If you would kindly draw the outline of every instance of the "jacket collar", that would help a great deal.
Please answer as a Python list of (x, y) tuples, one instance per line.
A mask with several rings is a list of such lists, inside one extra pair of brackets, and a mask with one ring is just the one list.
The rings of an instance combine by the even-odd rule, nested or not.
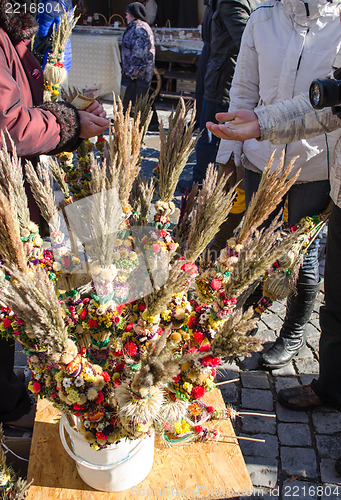
[(313, 21), (327, 14), (336, 5), (340, 5), (340, 0), (329, 1), (327, 0), (280, 0), (283, 5), (286, 12), (294, 21), (297, 25), (302, 26), (308, 26)]

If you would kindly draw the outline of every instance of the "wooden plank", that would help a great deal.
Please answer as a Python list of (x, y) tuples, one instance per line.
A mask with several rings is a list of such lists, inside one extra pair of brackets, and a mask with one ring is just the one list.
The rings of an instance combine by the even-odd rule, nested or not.
[[(178, 499), (199, 498), (209, 499), (240, 496), (243, 492), (250, 494), (252, 486), (236, 437), (224, 442), (197, 443), (188, 445), (167, 447), (160, 443), (156, 443), (153, 469), (145, 480), (132, 489), (116, 493), (101, 492), (94, 490), (83, 482), (78, 475), (75, 463), (64, 450), (59, 437), (59, 413), (47, 400), (41, 400), (38, 406), (32, 441), (28, 472), (28, 480), (33, 482), (28, 493), (27, 500), (44, 500), (48, 499), (71, 500), (130, 500), (135, 497), (140, 500), (153, 498), (174, 498)], [(205, 397), (206, 403), (221, 408), (224, 404), (220, 391), (216, 389)], [(221, 433), (231, 436), (235, 435), (230, 419), (213, 423), (214, 427), (219, 429)]]

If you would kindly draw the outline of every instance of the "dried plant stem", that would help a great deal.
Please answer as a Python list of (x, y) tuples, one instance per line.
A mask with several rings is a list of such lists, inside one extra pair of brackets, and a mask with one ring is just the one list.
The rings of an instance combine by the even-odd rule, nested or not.
[(188, 110), (182, 98), (180, 98), (176, 111), (171, 114), (169, 118), (169, 129), (167, 135), (161, 123), (160, 128), (160, 146), (159, 169), (160, 173), (159, 186), (160, 197), (162, 201), (167, 202), (172, 201), (179, 177), (185, 166), (190, 154), (194, 149), (198, 138), (193, 137), (195, 118), (195, 106), (193, 107), (191, 119), (187, 125), (187, 116)]
[(272, 174), (269, 173), (274, 160), (275, 150), (271, 156), (269, 161), (264, 170), (261, 179), (257, 192), (252, 197), (244, 218), (237, 240), (239, 244), (243, 244), (248, 239), (250, 232), (259, 227), (269, 216), (285, 195), (296, 181), (300, 173), (300, 169), (289, 181), (288, 176), (292, 171), (296, 158), (293, 159), (283, 171), (285, 152), (283, 151), (278, 165)]
[(227, 176), (222, 176), (218, 181), (218, 173), (213, 164), (210, 164), (207, 170), (206, 177), (203, 183), (203, 187), (198, 196), (198, 202), (194, 211), (187, 243), (185, 251), (185, 258), (194, 262), (203, 251), (218, 231), (220, 226), (227, 218), (232, 207), (235, 194), (234, 188), (230, 189), (227, 194), (225, 190)]
[(0, 190), (0, 254), (6, 265), (12, 263), (23, 272), (27, 272), (27, 259), (25, 253), (23, 244), (20, 237), (20, 231), (19, 222), (16, 216), (16, 211), (4, 194)]

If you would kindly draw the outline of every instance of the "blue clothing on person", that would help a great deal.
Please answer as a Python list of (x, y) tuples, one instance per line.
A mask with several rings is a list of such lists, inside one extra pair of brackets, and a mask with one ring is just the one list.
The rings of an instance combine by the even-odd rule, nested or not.
[[(72, 0), (42, 0), (39, 5), (44, 5), (43, 12), (38, 12), (37, 17), (39, 25), (39, 29), (37, 35), (41, 37), (47, 36), (49, 31), (52, 24), (54, 24), (54, 27), (58, 26), (59, 20), (65, 11), (72, 10), (73, 6), (72, 4)], [(63, 64), (68, 74), (70, 69), (72, 60), (71, 42), (69, 38), (65, 47), (65, 51)], [(42, 66), (43, 70), (46, 64), (48, 55), (48, 50), (44, 57)]]

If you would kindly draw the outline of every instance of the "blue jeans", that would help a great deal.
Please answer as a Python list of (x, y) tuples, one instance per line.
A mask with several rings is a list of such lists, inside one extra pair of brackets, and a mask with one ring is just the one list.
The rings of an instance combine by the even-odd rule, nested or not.
[(193, 182), (203, 183), (202, 182), (206, 175), (206, 171), (209, 163), (215, 163), (217, 153), (220, 140), (206, 128), (206, 121), (218, 122), (215, 118), (216, 113), (220, 112), (227, 111), (226, 107), (218, 104), (208, 102), (207, 100), (203, 99), (200, 117), (200, 131), (202, 131), (202, 135), (200, 136), (196, 146), (196, 164), (193, 169)]
[[(287, 198), (288, 200), (288, 221), (289, 225), (297, 224), (302, 217), (317, 215), (326, 209), (330, 200), (329, 194), (330, 188), (330, 184), (327, 179), (322, 181), (317, 181), (304, 183), (300, 183), (293, 185), (278, 207), (272, 213), (269, 218), (262, 226), (267, 227), (285, 204)], [(303, 262), (299, 272), (298, 283), (314, 284), (319, 282), (319, 262), (318, 258), (319, 250), (319, 246), (322, 236), (322, 232), (320, 232), (304, 256)], [(252, 194), (257, 191), (261, 177), (262, 175), (258, 173), (245, 168), (244, 175), (244, 183), (246, 207), (249, 204)]]

